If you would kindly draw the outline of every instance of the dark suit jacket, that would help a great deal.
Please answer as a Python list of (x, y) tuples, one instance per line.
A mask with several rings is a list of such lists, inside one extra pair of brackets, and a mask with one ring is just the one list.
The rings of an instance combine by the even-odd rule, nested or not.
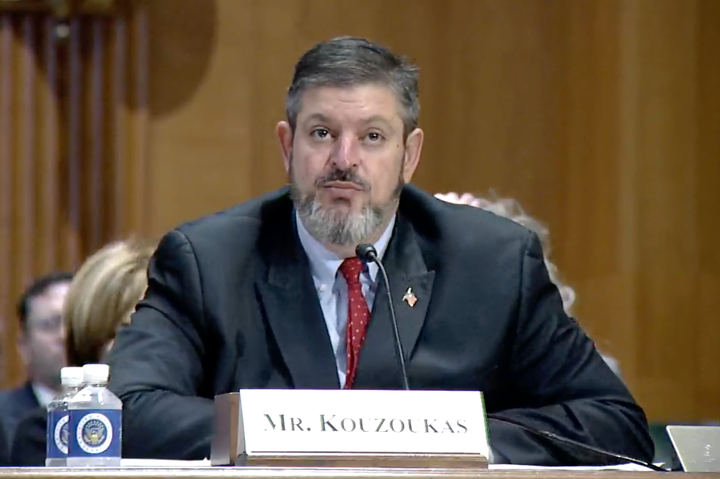
[(42, 408), (38, 408), (24, 417), (19, 423), (16, 430), (10, 450), (10, 465), (20, 467), (40, 467), (45, 465), (46, 453), (46, 446), (47, 412)]
[[(508, 418), (589, 444), (651, 461), (653, 448), (644, 414), (619, 379), (609, 369), (579, 325), (565, 314), (558, 291), (548, 278), (538, 237), (517, 224), (479, 209), (442, 202), (409, 185), (402, 192), (396, 226), (384, 259), (388, 271), (412, 389), (483, 390), (489, 421), (490, 440), (497, 459), (506, 462), (549, 465), (560, 464), (603, 463), (603, 459), (553, 445), (517, 427), (497, 422), (492, 418)], [(297, 237), (287, 188), (178, 228), (164, 236), (149, 267), (149, 287), (129, 326), (121, 331), (109, 356), (111, 375), (110, 386), (124, 401), (124, 453), (130, 457), (199, 459), (209, 456), (213, 414), (212, 397), (242, 388), (340, 388), (333, 353), (305, 254)], [(386, 296), (382, 286), (378, 289), (354, 387), (398, 390), (403, 386), (395, 358)], [(412, 309), (400, 299), (409, 286), (420, 300)]]
[(16, 429), (20, 421), (26, 416), (34, 411), (41, 409), (30, 382), (29, 381), (23, 385), (11, 390), (0, 392), (0, 414), (2, 414), (2, 420), (6, 441), (8, 445), (12, 444), (13, 437)]
[[(8, 466), (11, 464), (10, 459), (10, 451), (9, 444), (6, 437), (5, 433), (0, 433), (0, 467)], [(2, 426), (4, 419), (0, 415), (0, 426)]]

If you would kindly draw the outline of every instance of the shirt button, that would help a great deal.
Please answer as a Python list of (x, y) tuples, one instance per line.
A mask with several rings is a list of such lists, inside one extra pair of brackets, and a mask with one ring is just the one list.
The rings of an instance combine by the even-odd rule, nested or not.
[(326, 288), (326, 285), (322, 284), (324, 285), (320, 285), (317, 289), (317, 291), (321, 293), (325, 292)]

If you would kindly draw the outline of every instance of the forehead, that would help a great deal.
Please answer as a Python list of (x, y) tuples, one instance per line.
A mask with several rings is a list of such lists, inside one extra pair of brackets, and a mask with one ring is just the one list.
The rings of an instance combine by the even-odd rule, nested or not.
[(28, 320), (35, 318), (41, 318), (61, 313), (63, 306), (70, 284), (69, 282), (60, 282), (52, 285), (40, 294), (34, 297), (29, 301), (28, 308)]
[(366, 120), (373, 117), (379, 117), (391, 123), (402, 122), (401, 115), (401, 106), (396, 94), (390, 87), (376, 84), (369, 84), (346, 87), (314, 87), (307, 90), (302, 94), (298, 116), (298, 123), (310, 118), (320, 116), (339, 122), (354, 122)]

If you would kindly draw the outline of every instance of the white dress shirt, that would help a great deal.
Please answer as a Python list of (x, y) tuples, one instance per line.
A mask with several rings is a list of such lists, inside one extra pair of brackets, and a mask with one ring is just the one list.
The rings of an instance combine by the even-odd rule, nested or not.
[[(338, 271), (343, 259), (327, 249), (310, 234), (304, 226), (296, 210), (295, 220), (300, 241), (309, 261), (311, 272), (335, 356), (339, 381), (341, 385), (345, 384), (347, 363), (345, 338), (348, 310), (348, 289), (344, 278)], [(371, 312), (376, 292), (378, 268), (376, 264), (371, 263), (366, 265), (361, 275), (362, 291)], [(393, 232), (395, 217), (393, 217), (378, 241), (374, 245), (380, 259), (382, 259)]]

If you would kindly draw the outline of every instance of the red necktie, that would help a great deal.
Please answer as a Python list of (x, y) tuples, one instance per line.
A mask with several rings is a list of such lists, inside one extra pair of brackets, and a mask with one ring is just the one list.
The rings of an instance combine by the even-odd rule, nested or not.
[(356, 257), (345, 259), (340, 267), (340, 271), (344, 277), (348, 286), (348, 313), (346, 331), (347, 371), (345, 388), (351, 388), (353, 384), (357, 370), (360, 351), (366, 335), (367, 327), (370, 317), (370, 312), (362, 291), (362, 285), (360, 281), (360, 275), (364, 267), (364, 263)]

